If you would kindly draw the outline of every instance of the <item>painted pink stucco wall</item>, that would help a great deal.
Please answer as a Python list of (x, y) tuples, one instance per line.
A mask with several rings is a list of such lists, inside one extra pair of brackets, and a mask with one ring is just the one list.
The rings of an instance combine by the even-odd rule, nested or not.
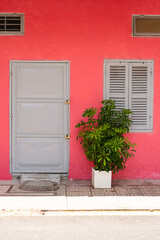
[(70, 97), (71, 101), (70, 110), (70, 125), (71, 129), (69, 177), (73, 179), (89, 179), (91, 176), (91, 165), (86, 159), (80, 145), (76, 140), (77, 131), (75, 128), (76, 123), (80, 120), (82, 111), (87, 107), (92, 106), (99, 107), (99, 103), (103, 96), (103, 59), (149, 59), (154, 60), (154, 118), (153, 125), (154, 129), (152, 133), (134, 133), (129, 135), (130, 140), (138, 144), (137, 151), (134, 159), (128, 161), (126, 169), (122, 172), (115, 174), (114, 178), (123, 179), (156, 179), (160, 178), (160, 158), (159, 154), (160, 144), (160, 38), (144, 38), (131, 36), (132, 14), (147, 14), (156, 15), (160, 14), (160, 0), (63, 0), (59, 1), (55, 0), (4, 0), (0, 2), (0, 12), (8, 13), (12, 12), (25, 13), (25, 36), (0, 36), (0, 109), (1, 113), (0, 122), (0, 179), (11, 179), (9, 172), (9, 60), (70, 60)]

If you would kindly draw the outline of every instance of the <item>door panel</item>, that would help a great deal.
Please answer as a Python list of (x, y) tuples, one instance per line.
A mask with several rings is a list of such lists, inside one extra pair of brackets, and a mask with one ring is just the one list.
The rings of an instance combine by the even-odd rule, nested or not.
[(17, 109), (17, 133), (47, 133), (62, 134), (63, 136), (64, 130), (64, 103), (17, 103), (16, 107)]
[(65, 155), (64, 150), (65, 139), (59, 138), (17, 138), (16, 147), (17, 156), (16, 163), (17, 165), (15, 166), (20, 172), (22, 168), (23, 168), (30, 172), (37, 172), (37, 165), (39, 167), (38, 168), (42, 168), (44, 172), (50, 172), (50, 169), (53, 168), (57, 171), (60, 172), (64, 164), (63, 160)]
[(65, 100), (69, 98), (69, 64), (65, 62), (18, 62), (14, 61), (11, 64), (12, 77), (11, 82), (11, 113), (12, 117), (11, 122), (11, 149), (10, 153), (12, 161), (11, 172), (14, 173), (32, 173), (36, 172), (49, 173), (67, 173), (69, 166), (69, 140), (65, 138), (65, 134), (69, 134), (69, 105), (65, 104)]
[(16, 93), (17, 91), (17, 98), (55, 98), (62, 99), (64, 94), (65, 83), (65, 79), (63, 75), (63, 68), (58, 67), (54, 69), (50, 69), (50, 68), (45, 69), (44, 64), (41, 69), (41, 66), (36, 66), (37, 69), (35, 69), (35, 66), (31, 67), (22, 67), (24, 68), (19, 67), (17, 70), (17, 81), (16, 79), (17, 88)]

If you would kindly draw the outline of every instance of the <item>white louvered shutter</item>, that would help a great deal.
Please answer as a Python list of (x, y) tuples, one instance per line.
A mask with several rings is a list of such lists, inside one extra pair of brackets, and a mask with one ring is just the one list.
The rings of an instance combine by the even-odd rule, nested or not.
[(128, 106), (128, 63), (126, 63), (118, 61), (111, 61), (113, 62), (106, 61), (105, 64), (105, 79), (104, 94), (105, 98), (115, 100), (115, 102), (117, 109), (123, 108), (127, 108)]
[(152, 67), (151, 63), (144, 62), (142, 63), (130, 63), (129, 68), (129, 108), (133, 111), (132, 116), (132, 121), (133, 121), (131, 129), (134, 130), (150, 130), (152, 127)]
[(130, 131), (152, 131), (153, 127), (153, 63), (151, 60), (141, 61), (128, 60), (124, 61), (104, 60), (104, 98), (107, 99), (111, 98), (116, 101), (116, 105), (117, 109), (124, 108), (129, 108), (133, 112), (131, 117), (133, 122)]

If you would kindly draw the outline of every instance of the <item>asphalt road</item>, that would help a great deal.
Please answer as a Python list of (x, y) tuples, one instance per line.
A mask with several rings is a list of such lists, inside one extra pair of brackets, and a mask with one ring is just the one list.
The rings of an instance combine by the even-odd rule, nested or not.
[(17, 217), (13, 216), (9, 217), (5, 216), (0, 218), (0, 240), (48, 240), (52, 239), (61, 240), (99, 240), (141, 240), (160, 240), (160, 216), (24, 216), (26, 217), (19, 216)]

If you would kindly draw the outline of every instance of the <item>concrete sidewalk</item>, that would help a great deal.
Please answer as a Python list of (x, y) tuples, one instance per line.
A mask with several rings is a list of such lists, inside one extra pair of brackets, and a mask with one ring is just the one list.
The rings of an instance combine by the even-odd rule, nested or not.
[(68, 181), (66, 178), (63, 178), (59, 186), (58, 190), (50, 192), (33, 192), (23, 191), (19, 189), (19, 180), (17, 179), (13, 181), (0, 181), (0, 211), (7, 210), (44, 210), (48, 211), (53, 210), (59, 211), (82, 210), (160, 210), (160, 180), (114, 180), (111, 189), (94, 189), (91, 184), (91, 181), (87, 180)]

